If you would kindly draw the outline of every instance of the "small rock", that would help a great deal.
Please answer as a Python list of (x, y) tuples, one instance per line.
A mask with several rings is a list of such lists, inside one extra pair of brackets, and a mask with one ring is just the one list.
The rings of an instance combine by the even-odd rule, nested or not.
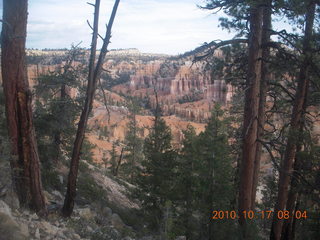
[(0, 197), (4, 197), (6, 194), (8, 190), (5, 186), (4, 187), (0, 187)]
[(112, 216), (112, 209), (108, 207), (104, 207), (102, 210), (102, 215), (107, 218), (111, 218)]
[(112, 214), (111, 222), (114, 227), (119, 230), (123, 229), (125, 226), (125, 225), (122, 220), (118, 214), (114, 213), (115, 214)]
[(74, 232), (72, 232), (68, 229), (65, 229), (63, 232), (63, 233), (67, 240), (68, 239), (74, 239)]
[(10, 208), (4, 201), (0, 200), (0, 212), (5, 214), (11, 217), (12, 217), (11, 210)]
[(22, 228), (20, 228), (19, 224), (15, 221), (12, 215), (11, 209), (10, 208), (4, 201), (0, 200), (0, 237), (1, 239), (12, 240), (24, 240), (28, 238), (28, 229), (25, 228), (26, 226), (22, 224), (21, 225)]
[(174, 240), (186, 240), (186, 236), (179, 236)]
[(29, 229), (27, 224), (20, 222), (18, 223), (21, 233), (26, 236), (29, 237)]
[(87, 229), (87, 231), (90, 232), (94, 231), (93, 230), (88, 224)]
[(45, 221), (44, 221), (42, 222), (41, 223), (42, 227), (41, 229), (45, 231), (47, 233), (51, 235), (56, 235), (59, 231), (60, 233), (60, 229), (57, 227)]
[(63, 176), (62, 175), (58, 175), (59, 180), (62, 185), (63, 183)]
[(63, 200), (63, 198), (62, 194), (58, 191), (54, 190), (52, 193), (56, 199), (57, 198), (59, 201)]
[(27, 236), (22, 232), (17, 223), (12, 217), (1, 212), (0, 213), (0, 239), (11, 240), (24, 240), (28, 239), (28, 236)]
[(132, 237), (127, 236), (124, 238), (121, 239), (124, 240), (135, 240), (131, 238)]
[(40, 239), (40, 232), (38, 227), (35, 232), (35, 237), (36, 239)]
[(38, 220), (39, 218), (35, 212), (34, 214), (33, 214), (30, 216), (31, 220)]
[(94, 213), (89, 209), (91, 208), (82, 208), (84, 209), (79, 209), (79, 213), (80, 217), (85, 218), (87, 220), (93, 219), (94, 217)]
[(76, 234), (73, 234), (73, 238), (77, 240), (80, 240), (81, 238), (78, 234), (74, 233)]
[(57, 232), (57, 236), (58, 238), (56, 239), (67, 239), (67, 237), (62, 233), (64, 232), (59, 231)]

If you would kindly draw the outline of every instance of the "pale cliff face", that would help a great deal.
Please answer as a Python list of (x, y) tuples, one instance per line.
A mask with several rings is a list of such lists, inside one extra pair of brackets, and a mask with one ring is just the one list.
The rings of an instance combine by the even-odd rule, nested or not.
[(204, 63), (199, 63), (193, 64), (189, 61), (163, 61), (162, 60), (140, 63), (139, 68), (131, 75), (129, 83), (118, 85), (112, 88), (116, 92), (141, 97), (148, 96), (152, 107), (156, 106), (154, 86), (157, 92), (159, 101), (165, 115), (175, 115), (187, 120), (202, 122), (206, 120), (210, 115), (210, 110), (214, 103), (218, 103), (222, 105), (227, 105), (231, 100), (233, 93), (233, 89), (231, 85), (227, 85), (224, 80), (218, 79), (212, 79), (210, 72), (204, 70)]

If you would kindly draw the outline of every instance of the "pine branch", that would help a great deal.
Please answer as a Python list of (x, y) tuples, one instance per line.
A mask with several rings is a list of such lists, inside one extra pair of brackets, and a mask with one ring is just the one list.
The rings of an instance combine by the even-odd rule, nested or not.
[(208, 44), (203, 45), (203, 47), (210, 48), (204, 55), (199, 56), (195, 56), (193, 62), (201, 61), (201, 60), (205, 59), (210, 56), (212, 56), (217, 49), (228, 45), (235, 44), (244, 43), (248, 43), (248, 39), (230, 39), (232, 40), (218, 41), (220, 42), (213, 41)]

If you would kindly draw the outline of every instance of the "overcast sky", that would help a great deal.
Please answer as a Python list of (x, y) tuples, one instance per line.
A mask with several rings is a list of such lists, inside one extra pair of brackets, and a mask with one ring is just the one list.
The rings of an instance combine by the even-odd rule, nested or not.
[[(205, 0), (121, 0), (113, 28), (111, 43), (109, 49), (122, 48), (138, 48), (141, 52), (176, 54), (183, 53), (191, 50), (201, 45), (205, 42), (221, 39), (222, 40), (231, 38), (234, 35), (218, 28), (218, 20), (222, 13), (214, 14), (210, 12), (199, 9), (196, 5), (203, 5)], [(91, 39), (91, 30), (85, 21), (89, 20), (92, 24), (93, 14), (93, 7), (87, 4), (87, 2), (94, 3), (94, 0), (29, 0), (29, 11), (27, 41), (27, 47), (40, 49), (47, 48), (68, 48), (73, 44), (77, 44), (82, 41), (81, 47), (89, 48)], [(99, 33), (104, 36), (105, 30), (105, 25), (108, 20), (114, 0), (101, 0), (100, 17), (100, 26)], [(0, 0), (0, 10), (2, 14), (2, 1)]]
[[(205, 42), (209, 42), (216, 39), (225, 39), (229, 38), (228, 34), (217, 27), (219, 15), (213, 15), (207, 11), (201, 10), (196, 6), (203, 4), (204, 0), (121, 0), (113, 28), (110, 48), (137, 48), (143, 52), (176, 54), (191, 50), (199, 46)], [(87, 18), (92, 23), (93, 13), (93, 7), (87, 4), (87, 2), (93, 3), (95, 0), (29, 0), (29, 10), (27, 44), (27, 48), (60, 48), (69, 47), (72, 43), (76, 44), (82, 41), (81, 47), (90, 47), (91, 31), (86, 22)], [(101, 0), (100, 19), (100, 34), (104, 36), (105, 30), (105, 24), (109, 17), (114, 0)], [(2, 13), (2, 0), (1, 2), (1, 11)]]

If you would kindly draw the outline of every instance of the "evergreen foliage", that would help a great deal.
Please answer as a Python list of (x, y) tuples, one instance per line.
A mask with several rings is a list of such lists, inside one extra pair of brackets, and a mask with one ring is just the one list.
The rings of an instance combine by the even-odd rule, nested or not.
[(125, 157), (126, 163), (123, 164), (122, 168), (125, 174), (129, 179), (131, 183), (133, 183), (138, 173), (140, 166), (141, 168), (141, 163), (144, 157), (143, 154), (143, 139), (139, 136), (142, 129), (138, 125), (136, 116), (140, 111), (140, 107), (136, 99), (132, 98), (129, 103), (128, 106), (129, 113), (128, 117), (129, 121), (127, 125), (127, 130), (124, 141), (125, 147), (124, 152), (125, 150)]
[(145, 159), (142, 163), (143, 168), (137, 180), (139, 188), (135, 194), (142, 202), (147, 219), (153, 224), (149, 227), (158, 230), (169, 240), (183, 234), (188, 239), (200, 239), (213, 236), (218, 239), (234, 239), (237, 229), (235, 222), (226, 219), (216, 220), (211, 219), (213, 210), (232, 211), (235, 203), (232, 161), (230, 148), (228, 142), (228, 121), (219, 106), (216, 106), (204, 132), (197, 135), (194, 128), (190, 126), (184, 133), (183, 146), (178, 156), (171, 146), (171, 134), (169, 129), (162, 118), (156, 118), (154, 127), (145, 141), (144, 149)]
[(235, 223), (226, 218), (219, 220), (211, 219), (212, 215), (212, 211), (230, 211), (235, 209), (234, 194), (234, 184), (233, 180), (234, 172), (232, 166), (232, 157), (228, 141), (228, 122), (227, 117), (223, 116), (223, 112), (218, 105), (216, 105), (208, 122), (205, 131), (199, 135), (198, 142), (199, 159), (197, 168), (198, 170), (198, 178), (197, 195), (201, 197), (198, 199), (196, 208), (201, 213), (200, 224), (201, 237), (211, 236), (220, 239), (233, 239), (236, 234), (236, 227)]
[(151, 228), (158, 231), (163, 234), (164, 229), (164, 211), (167, 202), (173, 199), (174, 195), (175, 174), (176, 160), (177, 155), (171, 144), (172, 137), (170, 129), (166, 124), (163, 118), (156, 116), (154, 120), (154, 125), (144, 143), (144, 154), (145, 158), (142, 164), (143, 169), (137, 179), (138, 188), (135, 194), (140, 199), (147, 218)]
[[(72, 48), (66, 56), (64, 65), (58, 67), (53, 71), (38, 77), (38, 82), (35, 88), (36, 99), (34, 116), (38, 142), (40, 158), (45, 165), (49, 166), (62, 160), (64, 156), (70, 156), (73, 141), (76, 129), (75, 126), (75, 121), (79, 116), (81, 109), (81, 104), (83, 100), (82, 80), (83, 80), (86, 69), (84, 65), (78, 64), (85, 53), (77, 48)], [(77, 93), (77, 97), (72, 97), (70, 94), (71, 90)]]

